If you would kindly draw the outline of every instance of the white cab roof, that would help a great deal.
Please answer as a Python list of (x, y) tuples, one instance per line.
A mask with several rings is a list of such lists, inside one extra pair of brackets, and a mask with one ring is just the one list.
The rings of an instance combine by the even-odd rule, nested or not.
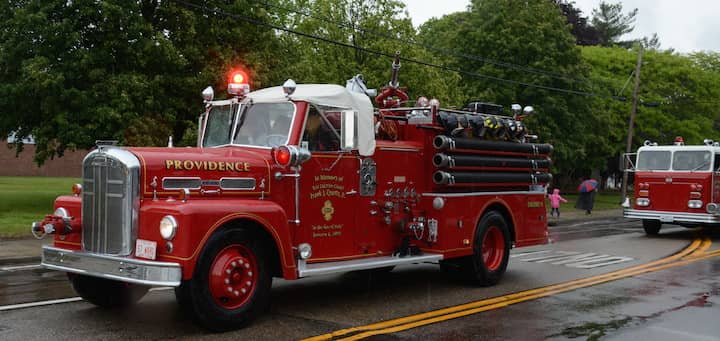
[(246, 96), (256, 103), (285, 101), (289, 99), (295, 101), (304, 101), (318, 105), (358, 111), (358, 148), (360, 155), (367, 156), (372, 155), (375, 149), (374, 126), (374, 110), (370, 98), (366, 95), (350, 91), (344, 87), (339, 85), (323, 84), (298, 84), (293, 94), (288, 98), (285, 94), (281, 86), (271, 87), (251, 92)]

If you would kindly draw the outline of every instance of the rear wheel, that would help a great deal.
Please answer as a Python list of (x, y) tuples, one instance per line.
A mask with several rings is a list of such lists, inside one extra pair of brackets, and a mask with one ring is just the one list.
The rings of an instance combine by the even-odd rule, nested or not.
[(510, 247), (510, 237), (508, 227), (504, 217), (498, 211), (491, 211), (485, 214), (476, 228), (473, 249), (473, 255), (466, 257), (455, 259), (445, 260), (440, 263), (441, 270), (455, 277), (459, 276), (463, 278), (484, 286), (489, 286), (498, 283), (505, 271), (508, 263)]
[(658, 235), (659, 232), (661, 228), (661, 222), (657, 220), (646, 220), (642, 220), (642, 222), (643, 228), (647, 236), (653, 236)]
[(510, 238), (507, 224), (503, 216), (499, 212), (493, 211), (489, 211), (481, 220), (476, 229), (474, 247), (474, 253), (472, 258), (473, 264), (473, 279), (482, 285), (487, 286), (496, 284), (500, 279), (506, 270), (508, 262), (510, 249)]
[(123, 282), (90, 276), (67, 273), (75, 292), (85, 300), (100, 307), (107, 308), (127, 307), (135, 303), (143, 297), (148, 291), (150, 287), (141, 285)]
[(242, 229), (228, 229), (216, 233), (208, 241), (199, 259), (192, 279), (184, 282), (175, 290), (178, 301), (201, 326), (213, 331), (225, 331), (242, 327), (266, 310), (269, 305), (269, 296), (272, 278), (269, 262), (268, 247), (264, 247), (262, 240), (249, 231)]

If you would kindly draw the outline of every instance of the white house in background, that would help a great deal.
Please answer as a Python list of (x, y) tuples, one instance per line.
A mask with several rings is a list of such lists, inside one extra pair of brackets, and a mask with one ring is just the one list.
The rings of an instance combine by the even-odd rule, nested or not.
[[(22, 143), (25, 144), (30, 144), (34, 145), (35, 143), (34, 137), (31, 135), (22, 139)], [(16, 143), (15, 133), (14, 132), (10, 134), (9, 134), (7, 138), (7, 143), (10, 144)]]

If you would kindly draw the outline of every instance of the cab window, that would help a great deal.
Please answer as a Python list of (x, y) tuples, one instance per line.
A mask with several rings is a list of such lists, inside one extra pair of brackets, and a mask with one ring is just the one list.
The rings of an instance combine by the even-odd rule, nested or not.
[(708, 151), (675, 151), (673, 158), (673, 170), (688, 171), (706, 171), (710, 170), (712, 154)]
[(259, 103), (250, 105), (242, 114), (237, 125), (236, 132), (233, 142), (235, 144), (269, 147), (273, 147), (286, 144), (288, 140), (290, 129), (295, 108), (293, 104), (289, 102), (281, 103)]
[(211, 147), (230, 144), (230, 142), (232, 121), (238, 108), (238, 104), (232, 104), (230, 105), (223, 105), (213, 107), (208, 114), (205, 133), (202, 143), (203, 147)]
[(637, 159), (637, 163), (636, 170), (669, 170), (671, 162), (671, 151), (643, 151), (638, 154)]
[(322, 111), (314, 106), (310, 106), (307, 117), (301, 145), (306, 145), (310, 151), (340, 151), (340, 111)]

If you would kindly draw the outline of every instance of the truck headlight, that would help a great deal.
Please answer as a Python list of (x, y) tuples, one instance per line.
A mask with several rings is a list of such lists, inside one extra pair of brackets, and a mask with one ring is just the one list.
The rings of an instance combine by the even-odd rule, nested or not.
[(167, 240), (171, 240), (175, 237), (177, 230), (178, 225), (176, 220), (173, 216), (167, 215), (162, 218), (159, 225), (159, 230), (162, 237)]
[(688, 207), (691, 208), (697, 209), (698, 208), (702, 208), (703, 205), (703, 201), (701, 200), (689, 200), (688, 203)]
[(650, 200), (646, 198), (637, 198), (636, 201), (636, 205), (638, 206), (645, 207), (649, 206), (650, 202)]
[(312, 249), (309, 243), (303, 243), (298, 246), (298, 251), (300, 258), (300, 259), (305, 260), (311, 257), (312, 253)]

